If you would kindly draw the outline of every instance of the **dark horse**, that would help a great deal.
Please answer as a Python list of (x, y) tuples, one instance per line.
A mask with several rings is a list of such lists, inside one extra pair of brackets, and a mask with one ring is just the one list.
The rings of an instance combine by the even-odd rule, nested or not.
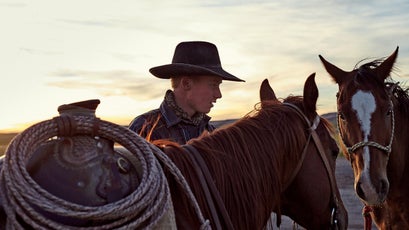
[(393, 54), (385, 59), (379, 59), (365, 64), (349, 72), (342, 70), (330, 63), (320, 56), (325, 68), (339, 87), (337, 95), (338, 121), (339, 131), (348, 151), (345, 155), (349, 158), (354, 172), (355, 180), (354, 184), (356, 193), (366, 206), (366, 210), (371, 211), (371, 217), (380, 229), (409, 229), (409, 185), (408, 181), (409, 169), (409, 137), (408, 132), (409, 122), (409, 101), (408, 90), (403, 88), (389, 77), (398, 54), (398, 47)]
[[(259, 107), (255, 111), (233, 123), (210, 133), (189, 141), (187, 145), (197, 150), (196, 154), (200, 154), (208, 168), (230, 220), (223, 219), (219, 221), (221, 229), (263, 229), (269, 218), (271, 212), (287, 215), (300, 225), (308, 229), (328, 229), (332, 228), (347, 229), (347, 214), (342, 202), (335, 181), (335, 161), (339, 150), (331, 134), (331, 123), (316, 114), (316, 103), (318, 96), (318, 90), (314, 79), (314, 73), (305, 81), (304, 96), (290, 96), (282, 102), (277, 99), (267, 80), (262, 83), (260, 91), (261, 102)], [(185, 177), (198, 201), (205, 217), (210, 220), (213, 228), (220, 229), (213, 224), (217, 221), (212, 216), (212, 211), (206, 203), (205, 195), (188, 153), (185, 148), (176, 145), (155, 143), (162, 146), (164, 152), (177, 166)], [(194, 215), (194, 211), (178, 185), (172, 180), (171, 176), (167, 176), (170, 186), (178, 229), (200, 229), (200, 224)], [(313, 129), (317, 132), (322, 144), (324, 153), (320, 153), (310, 136)], [(334, 207), (338, 213), (334, 224)], [(299, 110), (306, 115), (300, 115)], [(327, 166), (322, 162), (328, 162)], [(219, 215), (223, 212), (218, 210)]]

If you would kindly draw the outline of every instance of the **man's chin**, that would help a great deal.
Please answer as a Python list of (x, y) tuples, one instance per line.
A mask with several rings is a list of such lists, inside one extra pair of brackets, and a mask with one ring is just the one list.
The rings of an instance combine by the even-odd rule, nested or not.
[(209, 108), (209, 109), (201, 111), (202, 113), (207, 114), (211, 111), (211, 108)]

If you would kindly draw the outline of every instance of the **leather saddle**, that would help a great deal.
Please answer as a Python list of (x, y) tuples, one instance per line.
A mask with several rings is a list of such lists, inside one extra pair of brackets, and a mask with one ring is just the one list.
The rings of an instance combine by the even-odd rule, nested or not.
[[(137, 170), (127, 158), (120, 151), (115, 151), (114, 144), (111, 140), (105, 139), (98, 136), (84, 135), (76, 135), (68, 136), (59, 136), (44, 142), (34, 152), (27, 164), (27, 171), (36, 183), (45, 190), (57, 197), (70, 202), (85, 206), (100, 206), (117, 201), (131, 194), (139, 186), (139, 178)], [(61, 105), (58, 109), (60, 116), (68, 115), (73, 116), (91, 116), (95, 117), (95, 111), (100, 101), (98, 100), (89, 100), (65, 105)], [(60, 223), (66, 223), (72, 226), (91, 226), (95, 224), (90, 220), (84, 220), (59, 216), (57, 214), (44, 211), (37, 207), (32, 207), (46, 217)]]

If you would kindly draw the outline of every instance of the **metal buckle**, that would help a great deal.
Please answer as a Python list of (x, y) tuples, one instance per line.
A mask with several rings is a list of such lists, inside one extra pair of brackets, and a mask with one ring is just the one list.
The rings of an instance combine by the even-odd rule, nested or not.
[(337, 211), (336, 207), (334, 207), (331, 212), (331, 229), (338, 229)]

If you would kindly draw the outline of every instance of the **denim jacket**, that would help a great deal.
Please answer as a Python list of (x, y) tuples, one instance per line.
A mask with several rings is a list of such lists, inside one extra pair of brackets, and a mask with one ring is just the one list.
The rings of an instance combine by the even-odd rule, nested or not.
[(206, 130), (210, 132), (216, 128), (208, 122), (212, 119), (209, 116), (205, 115), (201, 122), (197, 125), (186, 121), (177, 116), (171, 107), (170, 107), (163, 101), (158, 109), (155, 109), (138, 116), (130, 123), (129, 128), (138, 134), (145, 138), (149, 134), (156, 122), (157, 123), (152, 132), (149, 141), (161, 139), (165, 139), (173, 141), (178, 143), (182, 145), (188, 141), (193, 138), (199, 137)]

